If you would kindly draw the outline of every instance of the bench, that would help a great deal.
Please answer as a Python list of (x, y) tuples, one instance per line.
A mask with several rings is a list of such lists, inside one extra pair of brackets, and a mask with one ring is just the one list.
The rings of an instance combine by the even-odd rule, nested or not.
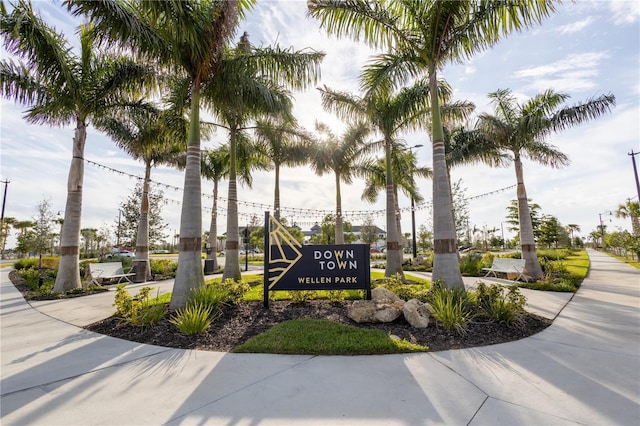
[(514, 281), (518, 281), (519, 279), (526, 280), (527, 276), (524, 274), (524, 270), (526, 261), (523, 259), (503, 258), (497, 257), (493, 260), (492, 266), (489, 268), (481, 268), (485, 271), (489, 271), (484, 276), (487, 277), (490, 275), (497, 277), (496, 273), (507, 273), (518, 274), (518, 276)]
[[(88, 263), (91, 277), (91, 283), (99, 285), (106, 280), (118, 278), (118, 284), (124, 279), (131, 283), (133, 282), (128, 278), (135, 275), (135, 273), (124, 273), (122, 262), (109, 262), (105, 263)], [(97, 281), (100, 280), (100, 283)]]

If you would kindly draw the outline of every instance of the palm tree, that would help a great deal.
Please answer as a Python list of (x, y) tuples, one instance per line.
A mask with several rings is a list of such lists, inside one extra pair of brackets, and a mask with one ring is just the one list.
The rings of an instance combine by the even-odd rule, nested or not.
[[(332, 171), (335, 177), (336, 195), (335, 240), (335, 244), (345, 244), (342, 211), (342, 200), (340, 182), (348, 184), (352, 183), (357, 168), (357, 164), (364, 151), (365, 145), (365, 138), (369, 132), (369, 128), (363, 123), (350, 125), (340, 138), (334, 135), (326, 124), (317, 122), (315, 126), (316, 132), (320, 134), (320, 140), (313, 150), (311, 162), (311, 166), (319, 176)], [(396, 229), (395, 222), (393, 222), (393, 229)]]
[[(246, 32), (235, 49), (227, 49), (221, 61), (219, 75), (203, 87), (203, 99), (211, 109), (215, 116), (223, 122), (229, 133), (230, 169), (229, 176), (225, 265), (223, 279), (241, 280), (238, 255), (239, 239), (237, 198), (237, 183), (238, 149), (249, 146), (249, 137), (245, 131), (250, 120), (270, 114), (291, 120), (292, 104), (290, 94), (284, 86), (299, 89), (305, 88), (317, 78), (320, 60), (324, 57), (324, 53), (286, 50), (278, 48), (257, 48), (250, 46)], [(246, 158), (251, 158), (247, 153)]]
[(155, 61), (189, 77), (190, 100), (189, 129), (181, 217), (178, 265), (170, 307), (174, 309), (186, 306), (188, 296), (191, 289), (200, 287), (204, 282), (201, 254), (202, 244), (201, 190), (200, 105), (203, 86), (219, 78), (224, 52), (235, 33), (239, 20), (255, 2), (254, 0), (233, 0), (227, 1), (201, 0), (195, 1), (169, 0), (158, 2), (124, 2), (116, 0), (107, 0), (100, 2), (86, 2), (82, 0), (67, 0), (67, 5), (75, 14), (88, 14), (101, 30), (105, 39), (134, 49), (141, 56)]
[(547, 1), (525, 0), (517, 3), (509, 2), (485, 2), (454, 0), (407, 1), (385, 0), (374, 2), (359, 0), (345, 2), (333, 0), (309, 0), (309, 14), (319, 19), (328, 32), (363, 40), (374, 47), (388, 48), (390, 52), (379, 55), (369, 64), (364, 72), (364, 85), (373, 90), (390, 91), (398, 84), (420, 77), (428, 78), (430, 91), (432, 155), (433, 161), (434, 259), (433, 280), (443, 280), (446, 286), (452, 288), (464, 288), (458, 258), (455, 226), (452, 214), (452, 202), (445, 155), (444, 134), (437, 88), (439, 71), (448, 63), (461, 61), (484, 49), (496, 44), (501, 36), (539, 22), (553, 11), (553, 4)]
[(574, 232), (580, 232), (581, 230), (580, 226), (576, 224), (569, 224), (565, 226), (566, 231), (570, 234), (570, 247), (574, 246), (573, 245), (574, 237)]
[[(326, 87), (320, 89), (324, 108), (335, 112), (341, 119), (354, 121), (365, 120), (370, 123), (374, 129), (382, 135), (382, 140), (371, 146), (381, 146), (385, 153), (386, 225), (387, 231), (385, 276), (393, 276), (397, 274), (402, 274), (402, 248), (400, 230), (397, 224), (400, 220), (397, 216), (397, 195), (395, 189), (392, 159), (399, 132), (412, 130), (422, 124), (422, 120), (429, 108), (430, 99), (429, 92), (429, 86), (424, 82), (417, 82), (410, 88), (404, 89), (396, 94), (390, 94), (380, 91), (370, 90), (362, 98), (346, 92), (334, 91)], [(446, 85), (440, 85), (441, 97), (449, 98), (450, 94)]]
[[(429, 178), (432, 176), (431, 169), (427, 167), (419, 167), (417, 164), (417, 156), (411, 151), (407, 151), (406, 147), (397, 146), (392, 151), (391, 161), (393, 180), (393, 190), (395, 202), (393, 209), (395, 224), (399, 234), (401, 234), (400, 215), (395, 213), (400, 211), (398, 200), (398, 187), (415, 202), (419, 203), (423, 201), (423, 197), (419, 192), (415, 180), (416, 177)], [(382, 190), (386, 190), (387, 183), (386, 174), (386, 160), (385, 158), (374, 161), (367, 161), (358, 169), (358, 173), (362, 175), (365, 179), (365, 187), (361, 198), (372, 203), (377, 200), (378, 193)], [(398, 263), (398, 260), (392, 261), (389, 260), (389, 254), (387, 254), (387, 262), (385, 272), (385, 276), (393, 276), (397, 274), (404, 275), (401, 268), (402, 262), (402, 250), (398, 252), (400, 259), (400, 266), (399, 270), (391, 268), (389, 264)]]
[(0, 29), (8, 53), (27, 61), (18, 63), (8, 60), (1, 61), (0, 80), (2, 95), (28, 106), (25, 117), (29, 123), (61, 126), (71, 124), (75, 125), (71, 163), (68, 177), (66, 206), (62, 230), (59, 267), (53, 291), (57, 293), (80, 287), (79, 253), (84, 167), (84, 155), (87, 127), (92, 121), (108, 111), (114, 106), (123, 104), (128, 97), (127, 93), (150, 82), (153, 75), (148, 67), (141, 66), (126, 58), (103, 54), (94, 49), (95, 32), (91, 25), (82, 24), (79, 31), (81, 51), (79, 55), (74, 54), (66, 39), (45, 23), (33, 10), (30, 3), (20, 1), (9, 14), (2, 3)]
[(617, 218), (631, 218), (632, 230), (633, 235), (637, 237), (640, 236), (640, 202), (633, 202), (628, 200), (626, 204), (619, 205), (617, 210), (615, 214)]
[(176, 156), (186, 148), (186, 121), (180, 117), (171, 117), (172, 110), (162, 111), (151, 105), (144, 105), (139, 108), (133, 109), (127, 114), (120, 116), (115, 115), (96, 120), (95, 126), (106, 134), (122, 149), (134, 158), (144, 161), (145, 171), (136, 238), (135, 258), (132, 263), (132, 271), (135, 272), (134, 282), (143, 282), (152, 279), (149, 258), (149, 190), (151, 179), (151, 168), (161, 164), (173, 164)]
[[(217, 236), (217, 214), (218, 208), (217, 204), (218, 194), (218, 189), (220, 181), (229, 177), (230, 169), (230, 150), (228, 145), (223, 145), (213, 150), (205, 151), (202, 158), (201, 172), (202, 176), (214, 183), (212, 194), (212, 212), (208, 240), (212, 251), (206, 255), (208, 259), (213, 261), (212, 270), (217, 270), (216, 248), (220, 237)], [(260, 152), (251, 141), (241, 138), (242, 143), (239, 147), (238, 164), (237, 171), (241, 182), (246, 186), (251, 187), (252, 183), (251, 169), (265, 169), (266, 163)]]
[(282, 166), (294, 167), (304, 164), (309, 158), (309, 145), (311, 141), (311, 137), (302, 129), (298, 127), (295, 122), (289, 122), (279, 119), (259, 119), (254, 132), (258, 143), (271, 161), (275, 174), (274, 203), (274, 217), (278, 222), (280, 218), (280, 170)]
[(484, 113), (479, 115), (477, 126), (487, 140), (491, 140), (500, 151), (509, 153), (514, 164), (517, 184), (518, 214), (522, 256), (526, 261), (525, 268), (527, 275), (536, 280), (542, 278), (542, 269), (537, 258), (532, 222), (524, 180), (522, 158), (528, 158), (546, 166), (559, 167), (569, 163), (568, 157), (544, 139), (550, 134), (579, 124), (608, 112), (616, 99), (611, 95), (604, 95), (573, 106), (563, 107), (563, 103), (570, 97), (566, 94), (558, 93), (552, 90), (548, 90), (535, 96), (522, 104), (518, 104), (510, 90), (503, 89), (488, 94), (495, 109), (495, 115)]
[(209, 150), (204, 153), (201, 160), (201, 172), (203, 177), (213, 182), (212, 199), (212, 209), (211, 218), (208, 241), (211, 248), (211, 252), (207, 253), (207, 259), (213, 261), (212, 268), (215, 272), (218, 268), (217, 261), (217, 211), (218, 187), (221, 180), (228, 177), (229, 169), (229, 152), (225, 144), (214, 150)]

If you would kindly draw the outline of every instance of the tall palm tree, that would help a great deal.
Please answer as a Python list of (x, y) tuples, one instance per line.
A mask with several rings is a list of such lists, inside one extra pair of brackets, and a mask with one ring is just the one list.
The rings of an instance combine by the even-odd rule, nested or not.
[(635, 202), (628, 200), (626, 204), (619, 205), (615, 213), (616, 217), (621, 218), (630, 218), (632, 226), (632, 231), (633, 235), (637, 237), (640, 236), (640, 202)]
[(255, 2), (254, 0), (231, 0), (227, 1), (199, 0), (184, 1), (180, 0), (150, 1), (129, 1), (107, 0), (99, 2), (88, 2), (81, 0), (64, 1), (75, 14), (88, 14), (100, 29), (106, 42), (117, 43), (133, 50), (142, 57), (155, 60), (173, 70), (175, 74), (182, 73), (189, 78), (190, 109), (188, 141), (181, 215), (178, 265), (170, 307), (174, 309), (185, 307), (190, 290), (199, 287), (205, 283), (201, 255), (202, 245), (200, 115), (201, 92), (203, 85), (219, 77), (224, 50), (235, 34), (239, 20)]
[[(415, 202), (419, 203), (423, 201), (423, 197), (420, 193), (416, 184), (415, 178), (419, 177), (424, 178), (431, 178), (432, 174), (430, 167), (421, 167), (417, 165), (417, 157), (413, 152), (398, 146), (393, 149), (391, 159), (393, 178), (393, 190), (395, 202), (393, 209), (396, 226), (399, 234), (401, 234), (400, 215), (396, 213), (400, 211), (398, 200), (398, 188)], [(361, 198), (372, 203), (377, 200), (378, 193), (382, 190), (386, 190), (387, 185), (386, 172), (386, 159), (382, 158), (374, 161), (367, 161), (358, 169), (358, 173), (362, 175), (365, 179), (365, 187)], [(387, 256), (387, 267), (385, 270), (385, 276), (392, 276), (398, 274), (403, 275), (402, 269), (396, 270), (389, 268), (390, 262), (388, 254)], [(399, 255), (402, 256), (401, 250)]]
[(46, 24), (41, 17), (35, 14), (30, 3), (20, 0), (9, 14), (2, 3), (0, 7), (0, 29), (6, 50), (27, 63), (3, 60), (0, 65), (0, 85), (3, 96), (27, 106), (25, 117), (29, 123), (62, 126), (70, 124), (75, 125), (71, 163), (68, 177), (66, 206), (62, 230), (59, 267), (53, 291), (57, 293), (80, 287), (79, 254), (84, 166), (84, 156), (87, 128), (94, 119), (109, 111), (114, 106), (123, 104), (129, 97), (128, 93), (150, 82), (154, 76), (150, 68), (135, 63), (128, 58), (101, 53), (94, 48), (95, 31), (89, 23), (80, 26), (80, 55), (75, 54), (64, 37)]
[(271, 161), (275, 174), (274, 203), (274, 218), (279, 221), (280, 219), (280, 170), (282, 166), (286, 166), (293, 167), (301, 165), (308, 161), (309, 157), (309, 145), (311, 142), (311, 136), (303, 129), (299, 128), (295, 122), (290, 122), (280, 119), (267, 118), (258, 121), (254, 132), (258, 143)]
[(514, 95), (506, 88), (488, 94), (495, 109), (495, 115), (484, 113), (478, 116), (477, 128), (483, 133), (485, 138), (492, 141), (498, 149), (509, 154), (514, 164), (517, 184), (518, 213), (522, 256), (526, 261), (525, 268), (527, 275), (536, 280), (542, 278), (542, 270), (537, 258), (532, 222), (524, 180), (522, 159), (527, 158), (547, 166), (558, 167), (568, 164), (569, 160), (567, 156), (545, 140), (549, 134), (574, 126), (607, 113), (615, 103), (614, 95), (604, 95), (573, 106), (563, 107), (564, 102), (570, 97), (566, 94), (548, 90), (537, 95), (522, 104), (518, 104)]
[[(334, 91), (326, 87), (320, 89), (324, 108), (335, 112), (341, 119), (354, 121), (361, 120), (367, 120), (374, 129), (382, 135), (382, 140), (375, 146), (381, 146), (385, 153), (386, 222), (387, 231), (385, 276), (393, 276), (397, 274), (402, 274), (402, 248), (400, 231), (397, 225), (399, 221), (397, 217), (397, 197), (395, 189), (392, 158), (399, 134), (403, 131), (413, 130), (422, 124), (430, 105), (429, 86), (424, 82), (417, 82), (410, 88), (404, 89), (395, 94), (371, 90), (361, 97), (345, 92)], [(441, 97), (451, 97), (447, 85), (440, 85)]]
[(207, 259), (213, 261), (213, 270), (218, 270), (216, 249), (217, 245), (217, 222), (218, 208), (217, 204), (218, 196), (218, 188), (220, 181), (228, 177), (229, 169), (229, 152), (227, 146), (223, 145), (214, 150), (209, 150), (204, 153), (201, 160), (201, 172), (203, 177), (213, 182), (212, 199), (212, 209), (211, 218), (208, 241), (211, 248), (211, 252), (207, 253)]
[(149, 260), (149, 191), (151, 180), (151, 168), (161, 164), (173, 164), (176, 156), (185, 150), (186, 144), (186, 121), (180, 117), (171, 117), (172, 110), (163, 111), (151, 105), (144, 105), (139, 108), (133, 109), (127, 114), (101, 118), (95, 121), (95, 126), (106, 134), (122, 149), (134, 158), (144, 162), (145, 170), (136, 239), (135, 258), (132, 263), (135, 274), (134, 282), (143, 282), (151, 279), (151, 272)]
[[(314, 147), (311, 160), (311, 166), (320, 177), (327, 172), (333, 172), (335, 180), (336, 190), (335, 244), (345, 244), (342, 210), (341, 182), (348, 184), (352, 183), (358, 163), (364, 151), (366, 137), (370, 131), (367, 125), (362, 123), (350, 125), (341, 137), (337, 137), (325, 123), (316, 122), (315, 126), (316, 132), (320, 135), (318, 143)], [(393, 229), (396, 229), (395, 222), (393, 222)]]
[(377, 90), (390, 90), (396, 85), (418, 77), (428, 78), (431, 100), (431, 132), (433, 165), (434, 255), (433, 280), (441, 279), (449, 288), (464, 288), (458, 260), (455, 225), (453, 220), (450, 184), (448, 179), (444, 145), (444, 135), (437, 89), (439, 71), (448, 63), (461, 61), (484, 49), (496, 44), (501, 36), (526, 27), (541, 20), (554, 10), (551, 1), (525, 0), (517, 2), (479, 2), (471, 0), (382, 0), (375, 2), (360, 0), (345, 2), (334, 0), (309, 0), (309, 14), (319, 19), (328, 32), (363, 40), (371, 45), (387, 49), (391, 52), (378, 55), (368, 66), (364, 73), (365, 86)]
[(237, 184), (238, 148), (250, 146), (242, 140), (248, 141), (249, 137), (245, 132), (250, 121), (265, 115), (271, 114), (291, 120), (292, 103), (290, 94), (286, 88), (303, 89), (317, 79), (320, 62), (325, 55), (319, 52), (283, 50), (278, 47), (256, 48), (250, 44), (245, 32), (235, 49), (227, 49), (221, 61), (219, 74), (203, 88), (203, 99), (218, 119), (223, 122), (229, 133), (230, 165), (228, 197), (225, 266), (222, 279), (241, 280), (238, 255), (239, 241), (237, 194)]

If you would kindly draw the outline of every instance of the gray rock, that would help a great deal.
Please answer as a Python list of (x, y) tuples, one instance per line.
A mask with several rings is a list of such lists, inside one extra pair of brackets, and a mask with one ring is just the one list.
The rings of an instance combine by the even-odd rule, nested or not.
[(360, 300), (354, 301), (347, 311), (347, 316), (358, 323), (385, 323), (394, 321), (402, 315), (402, 307), (405, 302), (392, 292), (384, 288), (379, 287), (372, 290), (372, 300)]
[(412, 299), (403, 304), (402, 312), (407, 322), (412, 326), (416, 328), (425, 328), (428, 326), (431, 313), (431, 309), (430, 305), (424, 303), (417, 299)]

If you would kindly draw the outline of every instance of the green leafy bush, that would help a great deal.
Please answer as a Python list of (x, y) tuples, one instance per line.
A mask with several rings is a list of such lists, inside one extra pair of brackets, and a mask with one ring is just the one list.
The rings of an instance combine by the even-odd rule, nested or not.
[(152, 275), (155, 279), (160, 278), (175, 278), (176, 273), (178, 265), (177, 261), (175, 261), (168, 259), (150, 259), (150, 270)]
[(493, 253), (489, 251), (488, 251), (483, 254), (481, 261), (481, 265), (480, 268), (490, 268), (492, 265), (495, 257)]
[(476, 296), (477, 302), (482, 311), (497, 322), (505, 323), (509, 326), (519, 326), (523, 325), (524, 315), (524, 306), (526, 302), (526, 297), (520, 293), (519, 289), (515, 286), (510, 286), (507, 290), (498, 284), (492, 284), (488, 286), (482, 282), (477, 285)]
[(252, 288), (245, 280), (237, 281), (231, 279), (227, 279), (220, 283), (220, 287), (226, 291), (228, 295), (228, 302), (235, 303), (241, 300), (246, 293)]
[(24, 258), (16, 260), (13, 265), (14, 269), (19, 270), (34, 268), (38, 263), (38, 259), (34, 258)]
[(185, 308), (177, 311), (171, 319), (170, 322), (176, 326), (183, 335), (189, 335), (198, 334), (208, 329), (212, 322), (212, 308), (206, 305), (195, 303), (189, 303)]
[(166, 308), (164, 304), (154, 304), (150, 299), (150, 293), (154, 288), (146, 286), (140, 289), (137, 295), (132, 297), (126, 288), (126, 283), (117, 284), (115, 299), (113, 304), (116, 308), (115, 315), (121, 317), (126, 321), (136, 326), (146, 326), (158, 323), (164, 316), (166, 312)]
[(462, 275), (469, 276), (478, 276), (482, 267), (482, 258), (480, 254), (476, 252), (470, 252), (460, 258), (459, 264)]
[(399, 274), (397, 274), (391, 277), (386, 277), (382, 286), (391, 291), (403, 300), (418, 299), (426, 303), (429, 293), (429, 284), (425, 283), (413, 284), (404, 283)]
[(288, 291), (289, 298), (290, 298), (292, 302), (297, 303), (301, 303), (310, 300), (314, 297), (315, 293), (314, 291), (308, 290), (297, 290), (293, 291)]

